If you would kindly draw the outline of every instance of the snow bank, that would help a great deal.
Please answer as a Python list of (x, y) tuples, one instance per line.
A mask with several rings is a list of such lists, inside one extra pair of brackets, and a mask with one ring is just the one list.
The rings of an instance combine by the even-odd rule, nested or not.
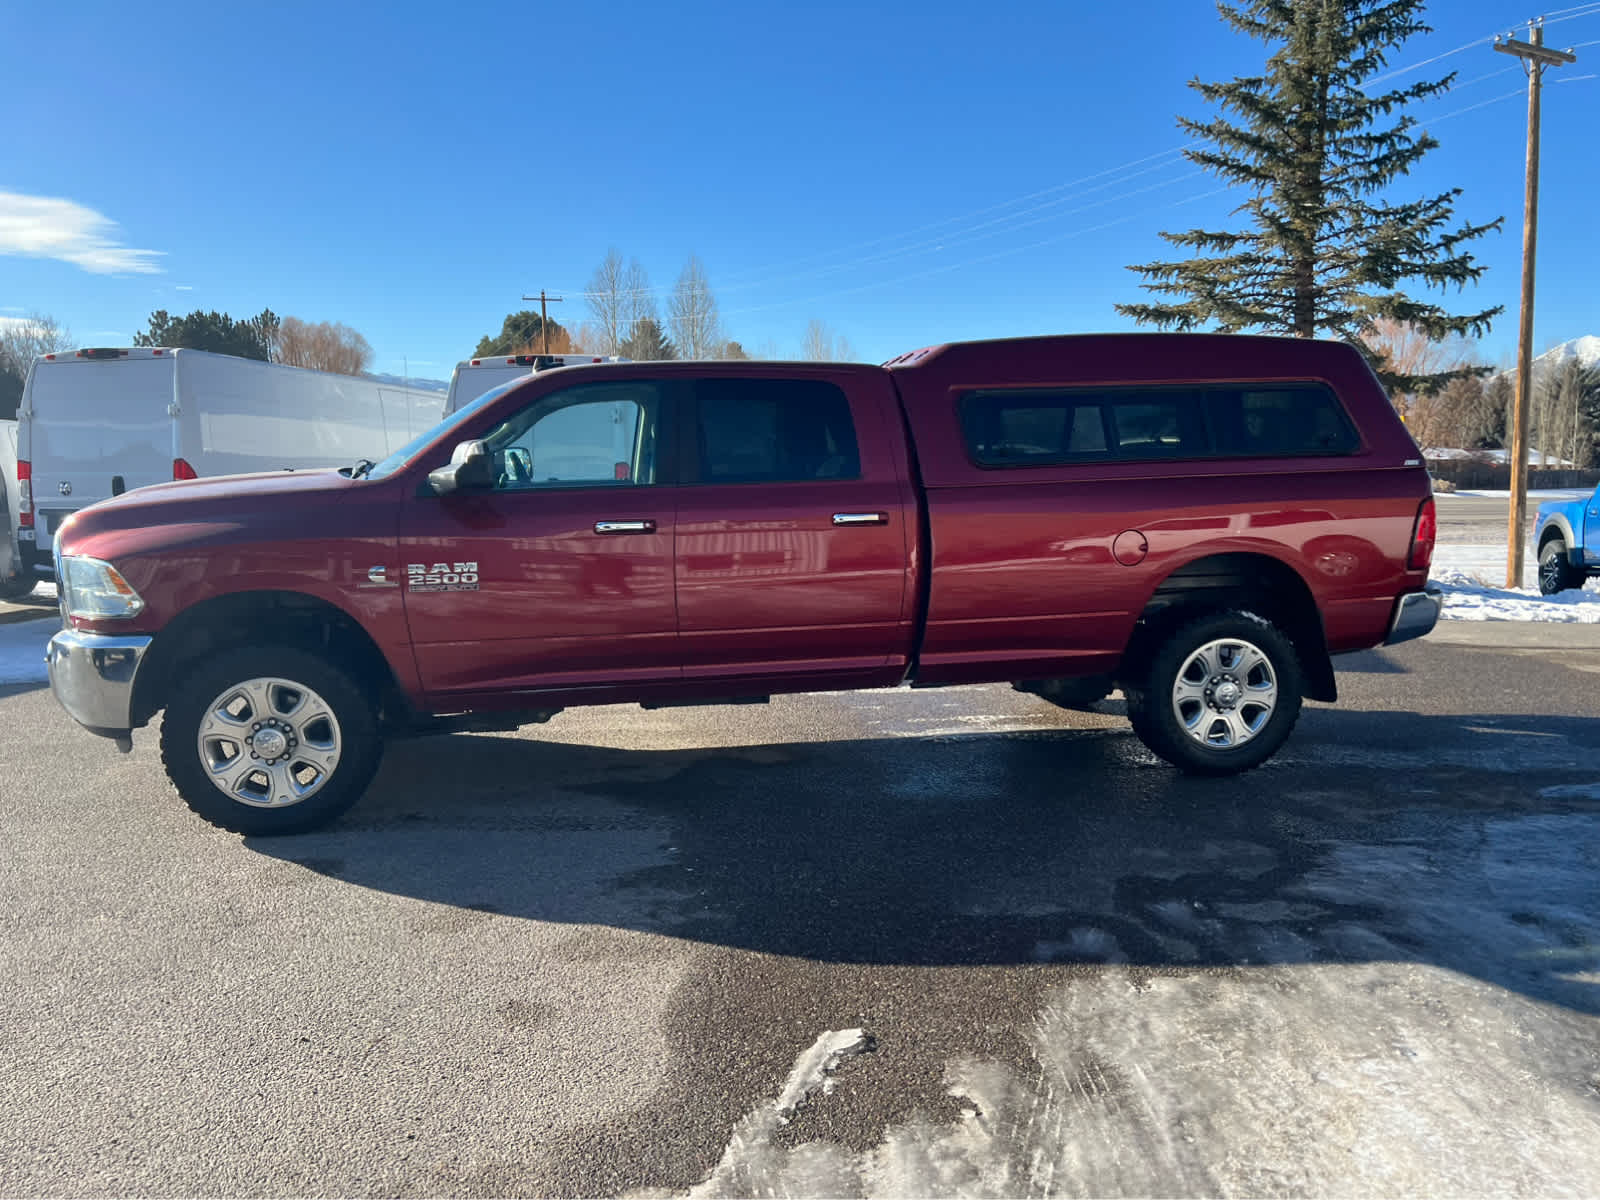
[(1437, 546), (1430, 577), (1444, 589), (1445, 601), (1442, 620), (1503, 620), (1537, 622), (1600, 623), (1600, 581), (1590, 580), (1582, 590), (1570, 590), (1551, 597), (1541, 596), (1536, 586), (1537, 566), (1530, 549), (1524, 560), (1524, 579), (1530, 585), (1516, 590), (1503, 587), (1507, 549), (1505, 545)]

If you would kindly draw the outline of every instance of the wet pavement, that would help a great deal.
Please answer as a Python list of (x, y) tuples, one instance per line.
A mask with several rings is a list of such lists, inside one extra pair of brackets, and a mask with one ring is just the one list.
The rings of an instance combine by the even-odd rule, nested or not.
[(148, 731), (127, 759), (71, 728), (39, 688), (0, 688), (0, 813), (15, 848), (0, 881), (0, 967), (12, 982), (1, 1079), (0, 1193), (665, 1194), (1098, 1194), (1422, 1191), (1592, 1195), (1600, 1157), (1600, 650), (1420, 643), (1341, 659), (1339, 706), (1309, 705), (1288, 748), (1262, 770), (1231, 780), (1187, 780), (1142, 750), (1111, 700), (1100, 714), (1068, 714), (1001, 687), (786, 698), (755, 708), (573, 711), (525, 734), (430, 739), (393, 746), (369, 796), (334, 829), (287, 840), (242, 840), (204, 827), (166, 789)]

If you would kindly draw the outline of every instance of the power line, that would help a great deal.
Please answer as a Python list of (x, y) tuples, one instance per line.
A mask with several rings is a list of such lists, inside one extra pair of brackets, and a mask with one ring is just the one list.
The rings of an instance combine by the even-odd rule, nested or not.
[[(985, 228), (1010, 223), (1017, 228), (1023, 228), (1040, 222), (1021, 222), (1021, 218), (1064, 204), (1084, 196), (1166, 168), (1170, 163), (1162, 162), (1094, 186), (1059, 196), (1053, 200), (917, 242), (819, 267), (813, 270), (721, 285), (718, 293), (744, 291), (833, 274), (858, 266), (888, 261), (925, 249), (941, 247), (954, 241), (973, 240), (972, 235)], [(887, 235), (798, 260), (791, 260), (791, 265), (823, 260), (851, 249), (899, 241), (916, 233), (954, 224), (1040, 197), (1061, 192), (1092, 180), (1119, 173), (1156, 159), (1171, 159), (1182, 150), (1178, 148), (1130, 161), (1063, 184), (1040, 190), (955, 217), (927, 224), (901, 234)], [(668, 286), (653, 286), (630, 290), (618, 294), (663, 296), (670, 291)], [(575, 288), (566, 290), (585, 298), (601, 294)], [(1122, 197), (1118, 196), (1096, 203), (1108, 203)], [(1193, 172), (1166, 182), (1178, 182)], [(740, 272), (730, 277), (738, 281)]]
[[(1200, 172), (1188, 172), (1164, 181), (1041, 217), (1034, 215), (1175, 164), (1187, 147), (1178, 146), (1127, 161), (1078, 178), (895, 233), (883, 235), (748, 271), (735, 273), (717, 290), (723, 294), (769, 288), (832, 276), (850, 270), (876, 266), (979, 241), (1076, 214), (1195, 177)], [(824, 293), (816, 300), (924, 277), (1078, 236), (1084, 231), (1072, 230), (1044, 241), (913, 274)], [(1490, 34), (1450, 50), (1375, 77), (1368, 84), (1384, 82), (1493, 41)], [(1600, 0), (1591, 1), (1550, 12), (1546, 25), (1600, 15)], [(1518, 90), (1425, 119), (1430, 125), (1521, 95)], [(621, 295), (665, 298), (672, 287), (664, 285), (623, 291)], [(1516, 68), (1505, 68), (1451, 86), (1450, 93), (1476, 85)], [(795, 300), (726, 310), (726, 316), (812, 301)], [(596, 296), (585, 287), (564, 290), (581, 299)], [(847, 258), (838, 256), (882, 246), (888, 248)], [(947, 230), (938, 236), (906, 241), (936, 230)], [(1107, 181), (1076, 192), (1071, 190), (1097, 180)], [(1045, 197), (1056, 197), (1025, 208), (1016, 207)], [(818, 263), (808, 270), (789, 270)], [(1186, 204), (1199, 196), (1173, 203)], [(1091, 231), (1109, 226), (1092, 226)]]
[(946, 264), (890, 279), (878, 280), (798, 299), (779, 301), (729, 311), (728, 316), (812, 303), (837, 297), (923, 279), (1037, 249), (1117, 226), (1167, 208), (1177, 207), (1229, 191), (1230, 187), (1226, 185), (1189, 196), (1183, 199), (1119, 217), (1112, 220), (1072, 230), (1027, 244), (996, 251), (956, 263)]
[[(1492, 44), (1494, 38), (1493, 34), (1480, 37), (1455, 48), (1403, 67), (1397, 68), (1366, 81), (1370, 84), (1382, 83), (1483, 45)], [(1594, 15), (1600, 15), (1600, 3), (1591, 2), (1572, 6), (1546, 14), (1545, 25), (1557, 24)]]

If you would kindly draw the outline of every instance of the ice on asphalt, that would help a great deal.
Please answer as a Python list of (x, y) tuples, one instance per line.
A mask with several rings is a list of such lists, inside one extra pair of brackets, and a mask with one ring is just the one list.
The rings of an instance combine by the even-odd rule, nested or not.
[[(1463, 823), (1426, 843), (1346, 842), (1323, 846), (1320, 862), (1270, 904), (1213, 906), (1203, 920), (1174, 925), (1171, 911), (1146, 911), (1146, 934), (1165, 929), (1205, 940), (1208, 958), (1239, 964), (1231, 969), (1096, 967), (1043, 996), (1019, 1063), (958, 1054), (946, 1062), (944, 1083), (960, 1110), (949, 1118), (923, 1114), (885, 1128), (879, 1145), (854, 1149), (825, 1139), (795, 1143), (779, 1134), (775, 1101), (760, 1103), (735, 1129), (720, 1163), (695, 1196), (1314, 1195), (1593, 1195), (1600, 1141), (1600, 1030), (1589, 1013), (1600, 979), (1600, 911), (1593, 902), (1596, 813), (1523, 813)], [(830, 1033), (797, 1060), (789, 1081), (814, 1079)]]
[(45, 647), (49, 639), (59, 626), (59, 622), (50, 616), (39, 619), (0, 627), (0, 685), (23, 685), (49, 682), (44, 657)]

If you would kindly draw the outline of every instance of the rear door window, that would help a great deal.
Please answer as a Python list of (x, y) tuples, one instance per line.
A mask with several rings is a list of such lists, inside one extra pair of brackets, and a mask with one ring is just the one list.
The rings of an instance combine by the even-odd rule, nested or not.
[(839, 387), (825, 381), (751, 378), (697, 380), (693, 423), (694, 477), (700, 483), (763, 483), (859, 479), (861, 472), (858, 443), (847, 397)]

